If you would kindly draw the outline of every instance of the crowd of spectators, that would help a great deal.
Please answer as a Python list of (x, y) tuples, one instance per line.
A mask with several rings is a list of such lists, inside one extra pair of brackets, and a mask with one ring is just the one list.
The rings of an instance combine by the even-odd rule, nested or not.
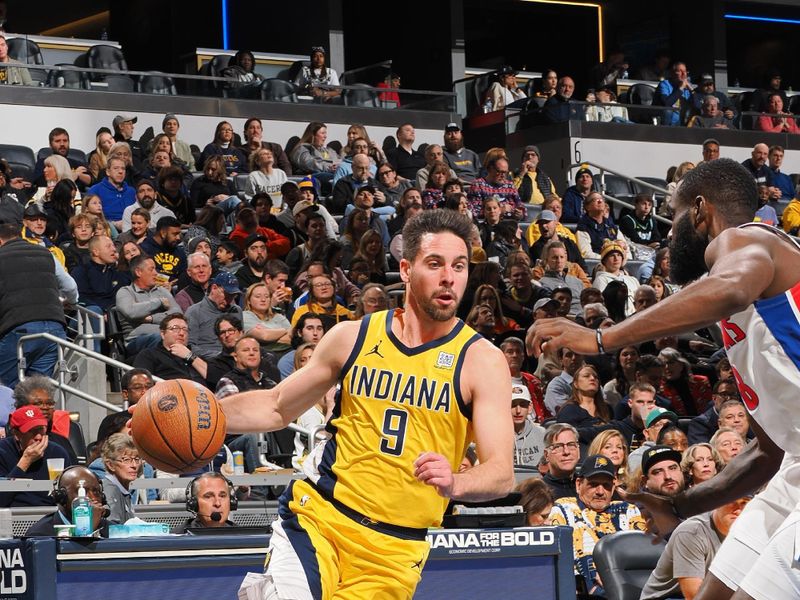
[[(585, 593), (603, 594), (590, 554), (596, 539), (616, 531), (646, 527), (638, 509), (619, 500), (615, 489), (646, 489), (669, 495), (714, 476), (753, 437), (718, 335), (712, 328), (620, 349), (614, 356), (582, 356), (566, 348), (536, 360), (524, 351), (525, 330), (537, 319), (562, 316), (594, 328), (610, 326), (652, 306), (680, 289), (671, 279), (665, 227), (652, 215), (670, 215), (669, 203), (642, 193), (631, 210), (616, 216), (585, 167), (577, 171), (573, 185), (561, 191), (540, 167), (541, 151), (533, 144), (514, 157), (501, 148), (490, 149), (482, 160), (467, 146), (459, 124), (446, 125), (441, 144), (416, 147), (414, 125), (406, 122), (396, 130), (397, 145), (384, 153), (360, 124), (349, 127), (345, 147), (328, 141), (326, 124), (312, 121), (290, 152), (270, 140), (259, 119), (248, 119), (240, 141), (227, 121), (219, 122), (211, 142), (195, 157), (182, 140), (178, 115), (166, 114), (162, 132), (148, 146), (133, 139), (136, 116), (120, 115), (97, 133), (97, 147), (84, 164), (68, 158), (69, 132), (58, 126), (50, 134), (51, 159), (32, 182), (15, 177), (5, 160), (0, 163), (0, 279), (7, 276), (24, 296), (32, 284), (14, 261), (15, 253), (34, 252), (39, 270), (55, 263), (56, 277), (46, 282), (71, 305), (78, 303), (120, 324), (124, 359), (137, 368), (126, 376), (124, 395), (132, 405), (156, 377), (192, 379), (222, 395), (271, 387), (303, 365), (326, 332), (337, 323), (401, 305), (403, 285), (398, 272), (403, 223), (425, 209), (456, 210), (474, 219), (470, 276), (458, 315), (503, 350), (514, 382), (509, 408), (516, 429), (515, 463), (544, 482), (521, 486), (530, 524), (564, 523), (576, 527), (575, 562)], [(57, 367), (52, 346), (27, 359), (27, 381), (16, 386), (16, 365), (0, 361), (0, 376), (15, 392), (2, 414), (13, 440), (0, 449), (0, 476), (42, 476), (44, 458), (62, 455), (71, 464), (70, 446), (56, 442), (57, 422), (53, 415), (53, 391), (43, 385), (50, 399), (37, 400), (24, 384)], [(744, 165), (764, 191), (757, 219), (795, 234), (800, 224), (800, 203), (782, 170), (783, 147), (758, 144)], [(149, 497), (129, 491), (130, 480), (149, 471), (125, 439), (108, 440), (126, 428), (122, 418), (97, 444), (93, 469), (118, 501), (117, 521)], [(0, 353), (15, 357), (15, 339), (33, 323), (44, 323), (65, 338), (70, 311), (48, 297), (47, 312), (8, 311), (0, 295)], [(242, 450), (249, 473), (265, 464), (254, 435), (228, 438), (227, 448)], [(308, 425), (324, 423), (333, 405), (326, 400), (300, 419)], [(3, 506), (52, 502), (32, 493), (2, 499)], [(703, 160), (720, 157), (720, 144), (711, 138), (703, 145)], [(303, 444), (292, 441), (288, 466), (303, 463)], [(679, 190), (680, 176), (694, 165), (686, 162), (676, 169), (669, 192)], [(237, 192), (231, 181), (239, 173), (248, 173), (246, 188)], [(780, 220), (773, 207), (776, 200), (792, 200)], [(273, 436), (271, 454), (285, 454), (281, 436)], [(535, 222), (526, 222), (529, 205), (540, 205)], [(567, 90), (562, 77), (551, 99)]]

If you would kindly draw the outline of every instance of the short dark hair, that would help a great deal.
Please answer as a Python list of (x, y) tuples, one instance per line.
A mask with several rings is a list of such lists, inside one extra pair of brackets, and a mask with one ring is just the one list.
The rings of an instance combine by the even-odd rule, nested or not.
[(264, 274), (270, 276), (270, 278), (273, 278), (280, 274), (284, 274), (289, 275), (290, 271), (288, 265), (283, 261), (279, 259), (273, 259), (266, 262), (264, 270)]
[(329, 321), (319, 314), (314, 312), (306, 312), (299, 317), (297, 322), (292, 329), (292, 337), (291, 341), (292, 347), (296, 349), (299, 345), (303, 343), (301, 333), (307, 321), (315, 319), (320, 321), (322, 324), (324, 333), (327, 333)]
[(730, 224), (737, 225), (753, 220), (758, 204), (757, 192), (754, 177), (738, 162), (724, 157), (710, 162), (704, 161), (685, 174), (676, 192), (678, 199), (686, 204), (698, 196), (702, 196), (717, 208)]
[(138, 375), (143, 375), (147, 377), (153, 382), (153, 377), (149, 370), (142, 368), (134, 368), (124, 373), (121, 379), (121, 388), (124, 390), (128, 389), (132, 378)]
[(716, 394), (722, 385), (727, 385), (732, 386), (738, 389), (735, 379), (731, 378), (724, 379), (719, 379), (714, 385), (712, 389), (712, 393)]
[(472, 223), (468, 218), (455, 211), (442, 209), (425, 210), (411, 219), (403, 226), (403, 256), (406, 260), (413, 261), (419, 252), (423, 235), (427, 233), (438, 233), (449, 232), (460, 238), (464, 242), (467, 256), (469, 256), (471, 251)]
[(12, 223), (4, 223), (0, 225), (0, 239), (4, 242), (14, 239), (19, 238), (21, 234), (21, 228), (19, 225)]
[(642, 354), (635, 364), (635, 372), (645, 372), (650, 369), (655, 367), (662, 368), (664, 365), (664, 361), (658, 356), (651, 354)]
[(165, 229), (177, 227), (180, 228), (181, 224), (179, 220), (173, 216), (164, 216), (159, 219), (156, 224), (156, 228), (159, 232)]
[(171, 313), (166, 315), (162, 321), (159, 326), (160, 331), (165, 331), (169, 325), (173, 320), (182, 320), (188, 322), (185, 316), (181, 313)]
[(243, 325), (241, 319), (235, 316), (231, 315), (224, 315), (217, 318), (214, 323), (213, 327), (215, 335), (218, 336), (220, 335), (220, 327), (223, 322), (229, 322), (231, 326), (235, 329), (239, 331), (243, 331)]
[(97, 441), (101, 448), (105, 441), (112, 435), (119, 432), (126, 423), (132, 418), (132, 414), (126, 410), (125, 410), (107, 415), (102, 421), (98, 429), (96, 442)]
[(49, 143), (51, 143), (56, 136), (61, 135), (66, 135), (69, 139), (69, 132), (65, 129), (60, 127), (56, 127), (51, 130), (49, 134)]
[(136, 278), (136, 270), (141, 268), (144, 262), (152, 259), (148, 254), (143, 253), (130, 260), (129, 265), (129, 270), (132, 275), (135, 280)]

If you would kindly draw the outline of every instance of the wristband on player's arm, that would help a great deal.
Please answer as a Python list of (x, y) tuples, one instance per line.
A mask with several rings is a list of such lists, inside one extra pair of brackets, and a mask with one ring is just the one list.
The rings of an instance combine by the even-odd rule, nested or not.
[(602, 335), (602, 329), (598, 328), (595, 331), (596, 337), (596, 341), (599, 354), (607, 354), (603, 344)]

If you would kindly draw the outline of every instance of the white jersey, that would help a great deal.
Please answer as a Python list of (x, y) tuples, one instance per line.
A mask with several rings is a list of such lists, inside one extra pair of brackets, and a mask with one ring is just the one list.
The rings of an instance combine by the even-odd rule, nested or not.
[[(800, 280), (792, 288), (771, 298), (759, 299), (742, 311), (720, 322), (724, 343), (744, 404), (752, 416), (770, 438), (789, 455), (800, 456), (800, 421), (797, 417), (800, 401)], [(780, 230), (761, 223), (749, 223), (739, 227), (757, 226), (768, 230), (788, 240), (800, 250), (800, 244)]]

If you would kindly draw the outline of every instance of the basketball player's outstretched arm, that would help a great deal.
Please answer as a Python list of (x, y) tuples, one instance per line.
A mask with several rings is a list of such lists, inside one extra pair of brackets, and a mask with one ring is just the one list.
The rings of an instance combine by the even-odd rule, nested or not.
[(624, 500), (646, 507), (653, 517), (657, 535), (663, 535), (670, 532), (679, 522), (678, 515), (683, 518), (709, 511), (749, 494), (754, 494), (762, 486), (767, 483), (778, 470), (784, 455), (783, 451), (772, 441), (754, 421), (750, 419), (750, 425), (756, 434), (756, 440), (746, 446), (742, 452), (731, 460), (722, 471), (707, 481), (692, 487), (671, 499), (666, 497), (645, 492), (635, 493), (626, 493), (623, 489), (619, 491)]
[(479, 460), (479, 464), (460, 473), (452, 472), (459, 465), (450, 465), (445, 457), (431, 452), (423, 453), (415, 462), (415, 475), (419, 480), (436, 487), (440, 495), (457, 500), (478, 502), (502, 497), (510, 493), (514, 485), (513, 457), (514, 435), (508, 400), (511, 396), (511, 380), (507, 363), (501, 352), (487, 341), (482, 340), (472, 345), (468, 350), (462, 370), (462, 388), (465, 398), (471, 400), (473, 428)]
[(342, 367), (354, 345), (360, 323), (356, 322), (346, 322), (335, 326), (320, 341), (307, 365), (292, 374), (272, 389), (251, 391), (229, 396), (219, 401), (226, 415), (228, 433), (268, 432), (283, 429), (323, 398), (328, 391), (336, 382)]
[[(607, 352), (628, 345), (641, 343), (665, 336), (683, 333), (713, 324), (742, 310), (761, 296), (772, 285), (776, 270), (770, 244), (761, 243), (764, 239), (747, 230), (727, 229), (708, 246), (705, 258), (710, 268), (709, 275), (693, 283), (677, 293), (603, 331), (603, 344)], [(577, 353), (589, 355), (598, 353), (595, 331), (581, 326), (566, 318), (537, 320), (527, 333), (528, 350), (538, 357), (541, 353), (543, 344), (551, 351), (566, 346)]]

